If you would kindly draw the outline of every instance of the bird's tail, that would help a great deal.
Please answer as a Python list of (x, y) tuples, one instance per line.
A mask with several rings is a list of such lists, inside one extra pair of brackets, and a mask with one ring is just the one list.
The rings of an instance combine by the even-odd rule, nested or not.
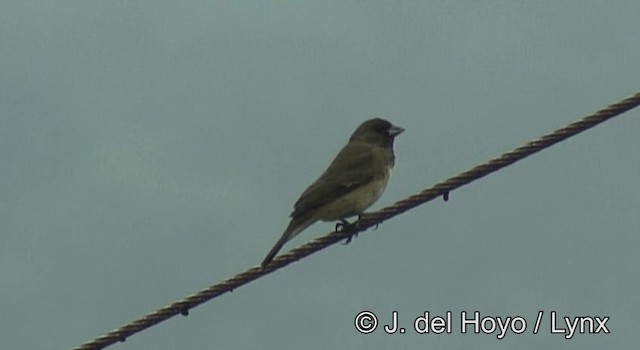
[(311, 215), (304, 215), (293, 218), (284, 232), (281, 237), (267, 255), (261, 264), (262, 267), (266, 266), (269, 262), (273, 260), (276, 255), (287, 241), (291, 239), (301, 232), (316, 221), (318, 220)]

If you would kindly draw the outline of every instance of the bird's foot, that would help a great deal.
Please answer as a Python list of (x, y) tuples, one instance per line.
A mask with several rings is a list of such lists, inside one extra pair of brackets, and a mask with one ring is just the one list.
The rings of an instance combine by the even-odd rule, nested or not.
[[(375, 223), (375, 225), (373, 229), (376, 230), (377, 230), (381, 223), (382, 222), (377, 222), (379, 223)], [(364, 214), (360, 214), (359, 216), (358, 214), (358, 221), (357, 219), (356, 223), (359, 223), (362, 218)]]
[(346, 241), (340, 244), (344, 245), (348, 245), (351, 242), (353, 238), (358, 236), (358, 232), (352, 234), (345, 240)]
[(348, 230), (352, 229), (354, 224), (353, 223), (349, 223), (348, 221), (344, 219), (340, 219), (335, 225), (335, 231), (338, 232), (348, 231)]
[[(341, 219), (340, 222), (336, 223), (336, 232), (347, 232), (352, 231), (358, 227), (359, 220), (360, 216), (359, 216), (358, 220), (352, 223), (350, 223), (344, 219)], [(346, 245), (350, 243), (354, 236), (357, 237), (359, 232), (355, 232), (347, 237), (346, 241), (341, 244)]]

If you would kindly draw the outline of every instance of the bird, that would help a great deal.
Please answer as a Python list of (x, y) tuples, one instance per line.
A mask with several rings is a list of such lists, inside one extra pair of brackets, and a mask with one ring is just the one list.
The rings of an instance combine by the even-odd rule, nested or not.
[(317, 221), (339, 221), (346, 224), (346, 218), (361, 214), (378, 200), (386, 188), (395, 160), (393, 148), (395, 137), (406, 130), (380, 118), (374, 118), (366, 121), (357, 127), (350, 137), (346, 145), (342, 148), (328, 167), (301, 195), (294, 205), (294, 209), (290, 216), (291, 220), (281, 237), (263, 260), (261, 266), (265, 267), (273, 259), (283, 246), (287, 242)]

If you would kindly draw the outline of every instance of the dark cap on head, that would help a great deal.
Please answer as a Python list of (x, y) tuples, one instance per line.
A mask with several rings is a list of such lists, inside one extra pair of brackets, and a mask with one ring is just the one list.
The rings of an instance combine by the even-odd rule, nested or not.
[(387, 146), (392, 147), (394, 138), (401, 133), (405, 131), (403, 128), (393, 125), (386, 120), (379, 118), (375, 118), (363, 122), (354, 132), (351, 136), (349, 141), (358, 141)]

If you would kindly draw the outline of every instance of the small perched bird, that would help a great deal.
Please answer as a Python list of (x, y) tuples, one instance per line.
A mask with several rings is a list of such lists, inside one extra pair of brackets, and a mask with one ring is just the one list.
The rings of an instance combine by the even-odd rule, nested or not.
[(346, 218), (361, 214), (374, 203), (383, 193), (389, 179), (391, 170), (394, 165), (395, 159), (393, 151), (394, 138), (405, 130), (383, 119), (376, 118), (364, 122), (354, 131), (349, 140), (322, 175), (305, 190), (295, 204), (290, 223), (280, 238), (262, 262), (264, 268), (276, 255), (285, 243), (317, 221), (342, 221)]

